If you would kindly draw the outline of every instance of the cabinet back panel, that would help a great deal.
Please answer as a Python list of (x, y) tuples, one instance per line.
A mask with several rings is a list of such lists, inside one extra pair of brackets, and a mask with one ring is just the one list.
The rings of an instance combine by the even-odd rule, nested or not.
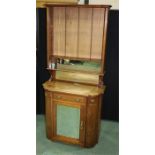
[(53, 10), (53, 36), (54, 34), (53, 38), (54, 36), (53, 40), (54, 38), (53, 43), (53, 51), (54, 55), (59, 55), (57, 56), (65, 55), (65, 28), (66, 30), (65, 24), (66, 26), (65, 21), (65, 7), (54, 7)]
[(92, 59), (101, 59), (102, 47), (102, 40), (103, 34), (104, 18), (104, 13), (105, 9), (103, 8), (93, 8), (93, 17), (92, 21), (93, 19), (92, 24), (92, 41), (91, 56)]
[(78, 33), (78, 8), (72, 7), (71, 8), (67, 7), (66, 8), (66, 56), (71, 57), (77, 57), (77, 49)]
[[(78, 58), (93, 59), (101, 59), (102, 53), (103, 35), (105, 15), (105, 8), (88, 8), (66, 7), (53, 7), (53, 22), (50, 22), (54, 25), (49, 27), (49, 33), (51, 28), (53, 28), (53, 47), (51, 47), (49, 42), (49, 47), (48, 51), (53, 51), (53, 55), (58, 56), (62, 56)], [(51, 11), (49, 16), (51, 16), (52, 12)]]
[(91, 42), (91, 37), (92, 21), (91, 23), (92, 15), (92, 8), (79, 8), (79, 43), (78, 47), (79, 45), (78, 55), (79, 57), (88, 58), (88, 59), (90, 58)]

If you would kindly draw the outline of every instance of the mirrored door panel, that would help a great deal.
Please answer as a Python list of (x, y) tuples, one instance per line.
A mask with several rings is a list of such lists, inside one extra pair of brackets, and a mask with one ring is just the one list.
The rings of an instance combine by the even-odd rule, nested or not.
[(63, 102), (65, 101), (54, 101), (54, 107), (53, 119), (52, 119), (54, 123), (54, 137), (53, 139), (69, 143), (75, 144), (84, 145), (85, 141), (85, 128), (86, 110), (85, 103)]

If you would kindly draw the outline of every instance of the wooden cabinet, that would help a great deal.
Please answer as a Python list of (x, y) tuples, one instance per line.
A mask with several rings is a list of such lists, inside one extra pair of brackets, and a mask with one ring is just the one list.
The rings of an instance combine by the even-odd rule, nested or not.
[(46, 81), (43, 85), (45, 91), (46, 109), (45, 115), (46, 121), (46, 133), (48, 138), (54, 141), (60, 141), (66, 143), (76, 144), (85, 147), (91, 147), (98, 143), (100, 124), (101, 102), (101, 97), (105, 90), (105, 86), (103, 85), (104, 67), (104, 62), (106, 42), (106, 37), (108, 17), (109, 5), (60, 5), (47, 5), (47, 68), (51, 74), (49, 81)]
[[(66, 143), (77, 144), (84, 147), (91, 147), (95, 145), (97, 143), (99, 134), (100, 123), (101, 101), (101, 93), (104, 93), (105, 87), (96, 89), (96, 86), (86, 86), (82, 84), (77, 85), (70, 83), (67, 88), (66, 85), (68, 83), (60, 82), (55, 82), (57, 81), (51, 82), (48, 81), (43, 85), (45, 90), (46, 108), (46, 129), (47, 137), (52, 140), (65, 142)], [(90, 94), (90, 96), (86, 95)], [(79, 89), (79, 91), (76, 90)]]
[(44, 86), (46, 90), (45, 92), (46, 96), (45, 95), (46, 101), (46, 129), (47, 137), (52, 140), (57, 141), (61, 141), (67, 143), (73, 144), (77, 144), (84, 147), (91, 147), (95, 145), (97, 143), (99, 134), (100, 120), (100, 110), (101, 102), (99, 102), (101, 96), (91, 97), (62, 93), (57, 93), (47, 90), (48, 89), (47, 82)]

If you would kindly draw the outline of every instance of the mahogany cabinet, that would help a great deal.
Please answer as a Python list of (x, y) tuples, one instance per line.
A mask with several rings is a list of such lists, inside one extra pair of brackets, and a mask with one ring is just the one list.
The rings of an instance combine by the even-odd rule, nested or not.
[(98, 142), (100, 126), (101, 103), (102, 97), (101, 97), (105, 90), (105, 87), (103, 83), (104, 69), (104, 62), (106, 42), (106, 37), (108, 18), (108, 13), (111, 6), (107, 5), (61, 5), (47, 5), (47, 68), (51, 74), (50, 79), (46, 82), (43, 85), (45, 91), (46, 107), (45, 117), (46, 121), (46, 133), (48, 138), (54, 141), (59, 141), (72, 144), (76, 144), (85, 147), (92, 147)]
[[(78, 144), (82, 146), (89, 147), (90, 147), (97, 143), (99, 134), (100, 121), (101, 103), (101, 98), (100, 94), (104, 92), (105, 87), (102, 88), (102, 91), (100, 88), (96, 89), (96, 86), (89, 86), (81, 84), (75, 84), (69, 83), (67, 86), (67, 83), (61, 82), (55, 82), (57, 81), (52, 82), (48, 81), (49, 82), (44, 83), (46, 103), (46, 129), (47, 137), (52, 140), (57, 140), (62, 141), (67, 143)], [(90, 96), (86, 96), (89, 92)], [(76, 90), (79, 89), (78, 91)]]

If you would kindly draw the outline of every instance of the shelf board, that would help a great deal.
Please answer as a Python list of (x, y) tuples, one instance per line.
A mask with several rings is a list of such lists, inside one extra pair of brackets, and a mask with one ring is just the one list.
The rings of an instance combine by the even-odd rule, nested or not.
[(75, 70), (68, 70), (60, 69), (56, 69), (46, 68), (47, 70), (52, 71), (60, 71), (65, 72), (78, 73), (91, 74), (93, 74), (103, 76), (105, 72), (101, 74), (102, 73), (95, 72), (83, 71), (79, 70), (73, 71)]

